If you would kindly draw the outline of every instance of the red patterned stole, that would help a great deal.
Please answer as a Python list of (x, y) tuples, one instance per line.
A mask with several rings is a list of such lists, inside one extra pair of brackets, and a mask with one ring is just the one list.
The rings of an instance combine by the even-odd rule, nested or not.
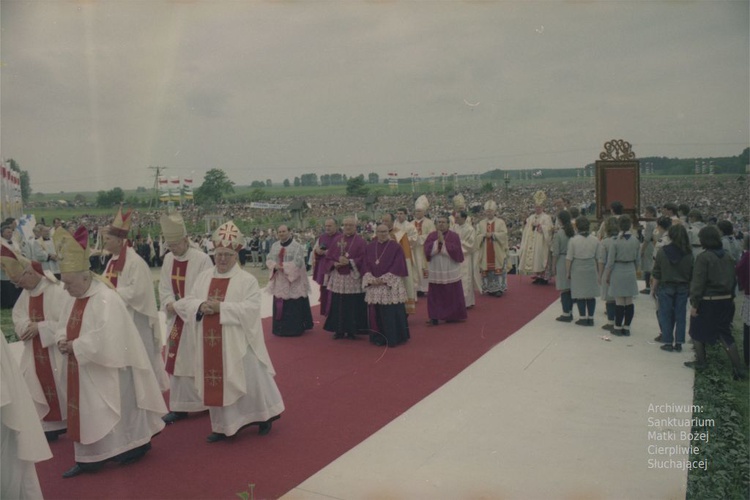
[[(43, 420), (46, 421), (58, 421), (62, 420), (60, 404), (48, 350), (42, 346), (40, 337), (36, 335), (32, 342), (35, 364), (35, 370), (46, 400), (49, 407), (49, 411)], [(45, 319), (44, 314), (43, 293), (35, 297), (30, 297), (29, 306), (29, 317), (31, 321), (37, 323)]]
[[(223, 406), (223, 391), (224, 383), (222, 329), (220, 322), (220, 314), (204, 315), (202, 320), (203, 326), (202, 336), (203, 342), (203, 360), (204, 368), (203, 372), (204, 384), (204, 404), (208, 406)], [(223, 302), (226, 294), (230, 278), (212, 278), (209, 289), (209, 295), (208, 300), (215, 300)]]
[[(68, 355), (67, 394), (67, 416), (68, 436), (74, 441), (80, 442), (80, 435), (79, 394), (80, 390), (79, 379), (78, 364), (74, 354), (71, 349)], [(69, 342), (75, 340), (79, 337), (84, 310), (90, 297), (76, 299), (68, 320), (66, 330), (66, 338)]]
[[(174, 375), (174, 370), (177, 350), (178, 350), (184, 325), (184, 322), (180, 316), (176, 316), (175, 321), (169, 335), (168, 344), (168, 351), (165, 369), (170, 375)], [(171, 281), (172, 289), (175, 300), (179, 300), (185, 296), (185, 284), (188, 261), (179, 261), (175, 259), (172, 266)]]
[[(491, 237), (486, 237), (486, 247), (487, 267), (487, 271), (495, 271), (495, 257), (494, 242)], [(495, 222), (487, 222), (487, 232), (494, 233)]]

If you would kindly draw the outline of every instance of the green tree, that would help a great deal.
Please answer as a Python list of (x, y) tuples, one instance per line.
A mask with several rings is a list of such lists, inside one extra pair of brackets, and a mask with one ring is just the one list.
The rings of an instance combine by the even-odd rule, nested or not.
[(481, 190), (484, 193), (489, 193), (493, 191), (494, 189), (492, 182), (487, 182), (483, 184)]
[(379, 182), (379, 175), (376, 173), (373, 172), (368, 174), (368, 182), (371, 184), (378, 184)]
[(271, 179), (267, 179), (266, 182), (266, 186), (268, 187), (272, 187), (272, 181)]
[(308, 173), (310, 174), (303, 174), (301, 177), (301, 185), (304, 186), (317, 186), (318, 184), (318, 179), (317, 174), (313, 173)]
[(250, 187), (253, 188), (261, 188), (265, 187), (265, 184), (263, 182), (256, 180), (254, 182), (253, 180)]
[(294, 177), (294, 185), (295, 187), (299, 187), (301, 185), (301, 181), (299, 177)]
[(348, 196), (365, 196), (369, 193), (369, 189), (365, 183), (364, 176), (363, 174), (356, 177), (351, 177), (347, 182), (346, 192)]
[(125, 198), (124, 193), (122, 189), (117, 187), (111, 190), (107, 191), (98, 191), (97, 196), (96, 202), (97, 206), (102, 207), (109, 207), (123, 202)]
[(215, 203), (224, 199), (226, 195), (234, 192), (234, 182), (229, 179), (224, 171), (220, 169), (211, 169), (205, 174), (203, 184), (195, 190), (195, 196), (196, 204), (211, 203)]
[(284, 187), (290, 187), (290, 182), (288, 178), (286, 179), (284, 179), (283, 184)]

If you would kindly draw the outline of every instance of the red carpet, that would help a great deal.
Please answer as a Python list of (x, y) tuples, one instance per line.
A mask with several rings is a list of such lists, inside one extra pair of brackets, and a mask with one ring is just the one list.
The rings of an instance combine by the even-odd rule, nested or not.
[[(267, 345), (277, 372), (277, 379), (287, 409), (268, 436), (258, 436), (256, 428), (246, 429), (230, 440), (212, 444), (204, 442), (211, 428), (207, 413), (191, 417), (168, 427), (152, 441), (153, 449), (142, 461), (126, 466), (108, 464), (98, 473), (63, 480), (60, 474), (74, 464), (72, 443), (65, 435), (51, 445), (54, 459), (36, 464), (45, 499), (119, 498), (156, 499), (192, 499), (237, 498), (236, 493), (250, 490), (248, 484), (254, 484), (254, 498), (278, 498), (391, 421), (452, 378), (494, 346), (526, 324), (558, 297), (553, 286), (532, 286), (526, 277), (521, 284), (516, 276), (510, 276), (510, 293), (501, 298), (477, 296), (477, 306), (469, 311), (469, 319), (463, 323), (426, 327), (426, 299), (419, 300), (417, 313), (410, 318), (411, 340), (405, 345), (390, 349), (375, 346), (364, 340), (333, 340), (320, 324), (300, 338), (279, 338), (270, 334), (270, 319), (264, 322)], [(366, 471), (351, 471), (356, 475)]]

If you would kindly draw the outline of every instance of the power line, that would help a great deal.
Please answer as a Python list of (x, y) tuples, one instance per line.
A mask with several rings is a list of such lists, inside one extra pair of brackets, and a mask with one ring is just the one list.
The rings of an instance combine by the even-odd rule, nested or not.
[(153, 195), (149, 202), (149, 211), (152, 207), (153, 199), (158, 199), (158, 182), (161, 171), (167, 169), (167, 167), (153, 166), (149, 166), (148, 169), (155, 170), (154, 179), (153, 191)]

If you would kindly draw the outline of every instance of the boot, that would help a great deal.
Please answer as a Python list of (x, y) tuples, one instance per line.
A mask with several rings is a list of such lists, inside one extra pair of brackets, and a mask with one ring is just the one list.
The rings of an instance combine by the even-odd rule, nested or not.
[(705, 369), (707, 366), (705, 344), (702, 342), (693, 340), (694, 347), (696, 358), (694, 361), (689, 361), (684, 363), (685, 366), (699, 370)]
[(747, 380), (747, 373), (744, 365), (740, 358), (739, 352), (736, 343), (734, 343), (725, 349), (731, 362), (733, 367), (733, 375), (735, 380)]

